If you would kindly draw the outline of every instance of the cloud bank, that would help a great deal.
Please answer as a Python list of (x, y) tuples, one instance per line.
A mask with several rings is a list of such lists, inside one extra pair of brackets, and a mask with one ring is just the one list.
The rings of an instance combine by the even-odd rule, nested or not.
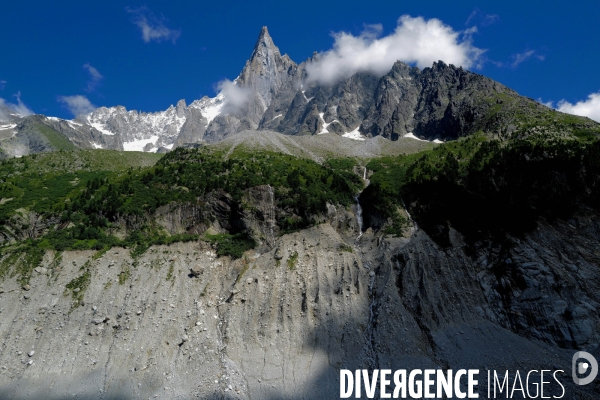
[(172, 41), (174, 44), (181, 34), (181, 31), (168, 28), (165, 24), (165, 19), (156, 17), (146, 6), (134, 9), (127, 7), (126, 10), (128, 13), (133, 14), (133, 22), (141, 31), (144, 42), (148, 43), (152, 41), (159, 42), (166, 40)]
[(330, 84), (359, 72), (368, 72), (381, 76), (388, 72), (397, 60), (412, 64), (422, 68), (429, 67), (436, 61), (441, 60), (447, 63), (468, 68), (478, 65), (484, 51), (472, 45), (472, 34), (478, 31), (476, 27), (461, 31), (456, 31), (438, 19), (428, 19), (405, 15), (400, 17), (395, 31), (387, 36), (381, 37), (382, 25), (370, 25), (358, 36), (343, 32), (333, 33), (334, 45), (332, 49), (318, 54), (315, 60), (307, 64), (308, 81)]
[(27, 116), (35, 113), (23, 103), (21, 99), (21, 93), (20, 91), (13, 96), (16, 97), (17, 101), (16, 103), (11, 103), (0, 97), (0, 118), (6, 120), (8, 119), (10, 113), (14, 113), (23, 116)]
[[(590, 94), (586, 100), (583, 100), (573, 104), (565, 100), (559, 101), (557, 105), (557, 110), (563, 112), (587, 117), (600, 123), (600, 90), (599, 92)], [(548, 104), (552, 107), (552, 102)]]
[(88, 81), (85, 89), (88, 93), (94, 91), (104, 77), (100, 74), (98, 70), (90, 64), (88, 63), (87, 63), (83, 65), (83, 68), (89, 73), (90, 77), (89, 81)]
[(61, 103), (76, 117), (82, 114), (86, 114), (94, 111), (97, 107), (90, 102), (85, 96), (79, 95), (75, 95), (71, 96), (59, 96), (57, 100)]
[(225, 101), (224, 112), (227, 113), (235, 112), (239, 110), (245, 106), (247, 102), (251, 100), (252, 94), (252, 90), (248, 88), (244, 88), (239, 86), (234, 82), (227, 80), (222, 80), (216, 85), (221, 94), (223, 94)]

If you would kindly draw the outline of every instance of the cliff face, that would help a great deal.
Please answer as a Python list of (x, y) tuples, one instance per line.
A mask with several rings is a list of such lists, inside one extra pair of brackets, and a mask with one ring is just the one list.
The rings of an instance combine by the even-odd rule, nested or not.
[[(597, 397), (596, 387), (574, 387), (570, 378), (570, 361), (575, 347), (598, 352), (598, 254), (590, 244), (598, 242), (600, 232), (597, 216), (581, 216), (567, 222), (541, 223), (538, 229), (520, 238), (510, 238), (505, 242), (466, 246), (459, 232), (450, 230), (450, 247), (440, 248), (424, 231), (411, 229), (404, 238), (374, 236), (369, 230), (356, 242), (357, 229), (343, 216), (350, 211), (330, 210), (328, 223), (279, 237), (273, 248), (247, 252), (243, 258), (234, 261), (226, 257), (217, 258), (214, 250), (202, 242), (153, 247), (140, 257), (133, 260), (127, 250), (115, 248), (96, 259), (91, 252), (65, 252), (56, 258), (49, 252), (25, 289), (9, 276), (4, 280), (0, 297), (1, 310), (0, 395), (6, 398), (61, 398), (75, 395), (85, 398), (227, 398), (232, 399), (339, 398), (339, 369), (479, 368), (480, 393), (486, 392), (486, 370), (564, 369), (566, 374), (559, 376), (569, 398), (590, 399)], [(260, 188), (247, 196), (257, 202), (256, 226), (269, 228), (268, 191)], [(561, 389), (550, 385), (549, 392), (559, 396)]]

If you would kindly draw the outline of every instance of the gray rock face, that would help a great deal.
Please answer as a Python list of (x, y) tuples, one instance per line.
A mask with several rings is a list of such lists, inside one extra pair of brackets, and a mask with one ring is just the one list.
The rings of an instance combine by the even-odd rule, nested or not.
[(278, 211), (276, 207), (275, 200), (274, 189), (269, 185), (263, 185), (248, 189), (246, 193), (245, 198), (245, 202), (250, 205), (252, 211), (248, 212), (243, 216), (244, 224), (253, 233), (252, 236), (258, 238), (261, 242), (265, 242), (271, 249), (276, 244), (276, 240), (279, 235), (279, 228), (277, 225), (277, 217)]
[[(329, 132), (340, 133), (352, 131), (359, 126), (365, 117), (373, 100), (373, 94), (378, 80), (370, 74), (359, 73), (332, 86), (304, 86), (294, 89), (293, 96), (288, 92), (281, 92), (273, 102), (271, 109), (266, 111), (260, 127), (264, 129), (273, 129), (285, 134), (296, 135), (311, 135)], [(302, 64), (300, 70), (305, 69)]]
[(53, 117), (48, 117), (41, 115), (35, 115), (17, 119), (17, 123), (2, 125), (9, 129), (0, 129), (0, 148), (9, 156), (20, 156), (35, 153), (64, 149), (68, 150), (77, 148), (86, 149), (95, 149), (100, 148), (104, 149), (123, 150), (123, 146), (120, 135), (107, 135), (87, 124), (73, 120), (65, 120)]
[(176, 107), (172, 106), (163, 112), (149, 113), (139, 112), (134, 110), (128, 111), (122, 106), (110, 108), (102, 107), (83, 117), (79, 117), (79, 120), (102, 131), (111, 133), (119, 136), (124, 144), (124, 150), (136, 150), (141, 151), (146, 144), (151, 144), (156, 148), (162, 146), (171, 147), (175, 142), (186, 119), (186, 108), (185, 101), (181, 100)]
[(175, 147), (179, 147), (187, 143), (197, 143), (203, 140), (208, 122), (200, 110), (194, 108), (190, 108), (186, 117), (186, 121), (182, 126), (178, 136), (175, 142)]
[(8, 137), (0, 138), (0, 145), (2, 149), (0, 156), (9, 157), (15, 156), (19, 157), (30, 154), (36, 153), (75, 148), (75, 145), (70, 141), (68, 137), (48, 124), (46, 118), (40, 115), (34, 115), (20, 119), (17, 124), (10, 124)]
[(389, 73), (379, 80), (375, 94), (375, 99), (361, 125), (362, 132), (369, 137), (381, 136), (395, 141), (404, 134), (414, 131), (414, 111), (417, 105), (420, 92), (419, 87), (414, 83), (420, 72), (417, 68), (412, 68), (403, 63), (397, 62)]
[(517, 93), (490, 79), (453, 66), (449, 66), (440, 61), (429, 68), (423, 70), (419, 79), (422, 90), (415, 112), (414, 133), (426, 137), (436, 137), (452, 139), (472, 133), (476, 129), (485, 127), (482, 119), (492, 105), (484, 101), (502, 94), (517, 97)]
[(296, 73), (297, 65), (286, 54), (282, 56), (273, 41), (268, 32), (267, 27), (263, 27), (261, 31), (252, 54), (238, 78), (237, 83), (240, 87), (251, 89), (254, 98), (250, 101), (250, 106), (242, 113), (257, 125), (264, 113), (270, 105), (272, 100), (283, 87), (288, 88)]
[[(485, 77), (439, 62), (423, 71), (398, 61), (389, 73), (380, 78), (364, 73), (358, 73), (331, 86), (308, 86), (303, 92), (292, 97), (286, 92), (278, 95), (288, 100), (287, 108), (284, 101), (273, 101), (275, 109), (266, 112), (260, 128), (274, 129), (286, 134), (315, 134), (327, 132), (342, 133), (351, 132), (358, 127), (362, 135), (369, 137), (380, 136), (394, 141), (410, 132), (426, 139), (451, 139), (470, 134), (479, 129), (497, 129), (497, 124), (481, 121), (491, 106), (488, 100), (502, 94), (519, 97), (515, 92)], [(320, 123), (315, 123), (315, 117), (321, 113)], [(274, 116), (281, 114), (281, 118), (273, 120)], [(304, 69), (301, 63), (299, 70)]]
[(218, 115), (209, 125), (204, 136), (204, 140), (209, 143), (214, 143), (236, 134), (244, 130), (252, 129), (253, 122), (246, 118), (239, 119), (236, 115)]
[(225, 104), (224, 115), (218, 117), (208, 126), (205, 138), (206, 142), (215, 142), (242, 131), (257, 128), (268, 113), (266, 113), (274, 99), (282, 93), (288, 94), (299, 86), (298, 67), (286, 54), (282, 56), (269, 34), (267, 28), (263, 26), (251, 56), (236, 81), (236, 85), (249, 93), (250, 97), (246, 104), (239, 109), (232, 109)]
[[(384, 238), (367, 231), (355, 245), (356, 232), (345, 223), (344, 210), (329, 210), (338, 231), (327, 223), (278, 238), (275, 248), (261, 253), (249, 251), (243, 259), (218, 258), (206, 243), (185, 243), (154, 247), (134, 261), (126, 249), (112, 249), (99, 259), (92, 259), (93, 252), (65, 252), (57, 263), (49, 253), (43, 262), (48, 274), (34, 274), (25, 300), (16, 277), (4, 280), (0, 294), (3, 321), (0, 330), (4, 345), (0, 350), (0, 396), (12, 399), (81, 397), (92, 398), (174, 398), (281, 399), (339, 398), (339, 370), (364, 368), (417, 369), (432, 368), (457, 369), (466, 367), (480, 369), (479, 393), (487, 392), (487, 370), (505, 370), (562, 369), (568, 372), (558, 376), (570, 399), (594, 399), (599, 394), (594, 386), (576, 387), (568, 374), (574, 347), (597, 352), (599, 336), (597, 256), (591, 247), (580, 244), (599, 240), (597, 219), (581, 220), (570, 242), (561, 241), (568, 224), (547, 225), (506, 247), (484, 243), (473, 253), (467, 255), (460, 234), (452, 232), (452, 247), (441, 249), (421, 230), (405, 238)], [(81, 269), (89, 260), (90, 284), (83, 293), (84, 305), (74, 300), (65, 285), (83, 273)], [(264, 187), (250, 195), (259, 204), (269, 204)], [(560, 387), (548, 385), (545, 392), (560, 396)]]
[(43, 122), (57, 131), (68, 137), (71, 142), (79, 148), (86, 149), (91, 149), (98, 148), (116, 150), (123, 150), (123, 144), (120, 135), (106, 135), (95, 128), (87, 124), (74, 121), (66, 120), (51, 118), (45, 118)]

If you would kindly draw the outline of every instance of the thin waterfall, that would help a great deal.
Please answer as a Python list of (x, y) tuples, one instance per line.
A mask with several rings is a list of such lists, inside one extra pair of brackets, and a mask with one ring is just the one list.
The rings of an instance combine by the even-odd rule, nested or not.
[[(358, 230), (359, 234), (355, 241), (357, 241), (361, 238), (362, 234), (363, 223), (362, 208), (359, 200), (360, 196), (364, 190), (364, 187), (354, 198), (356, 204), (357, 210), (356, 215)], [(370, 183), (367, 177), (367, 170), (366, 165), (363, 169), (363, 173), (362, 177), (366, 188)]]
[(356, 216), (358, 228), (359, 235), (356, 239), (357, 241), (361, 238), (362, 234), (363, 221), (362, 212), (362, 207), (361, 207), (359, 199), (360, 193), (359, 192), (354, 198), (356, 202), (357, 208)]
[(418, 226), (416, 222), (412, 218), (402, 198), (400, 197), (401, 202), (404, 209), (408, 217), (410, 222), (412, 223), (415, 232), (416, 231), (418, 230)]
[(273, 188), (269, 185), (267, 185), (270, 196), (270, 202), (271, 204), (268, 215), (270, 232), (271, 238), (271, 245), (273, 246), (275, 243), (274, 232), (275, 222), (275, 218), (274, 193)]

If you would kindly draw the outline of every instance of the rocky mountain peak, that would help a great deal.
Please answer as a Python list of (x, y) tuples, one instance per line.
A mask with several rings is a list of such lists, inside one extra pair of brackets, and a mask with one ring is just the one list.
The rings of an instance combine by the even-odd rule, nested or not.
[(177, 117), (181, 118), (185, 117), (185, 112), (187, 108), (186, 103), (187, 102), (183, 99), (179, 100), (176, 106), (176, 111)]
[(252, 54), (242, 71), (237, 81), (238, 85), (251, 89), (254, 95), (254, 98), (249, 108), (256, 111), (256, 116), (248, 116), (257, 123), (270, 104), (272, 99), (282, 85), (290, 80), (297, 67), (295, 63), (286, 56), (281, 56), (279, 49), (275, 45), (268, 31), (267, 27), (263, 27), (259, 35)]
[(263, 26), (261, 30), (253, 51), (253, 54), (251, 58), (255, 57), (256, 55), (263, 54), (262, 51), (264, 49), (272, 49), (278, 53), (279, 49), (275, 45), (270, 35), (266, 26)]

